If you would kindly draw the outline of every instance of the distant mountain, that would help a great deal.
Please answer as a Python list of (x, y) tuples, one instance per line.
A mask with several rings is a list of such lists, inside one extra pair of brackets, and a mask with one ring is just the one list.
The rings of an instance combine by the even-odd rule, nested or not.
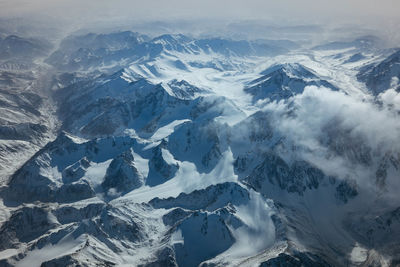
[(43, 57), (47, 55), (47, 54), (51, 48), (51, 44), (45, 41), (31, 38), (25, 38), (18, 36), (14, 35), (10, 35), (0, 40), (0, 60), (15, 59), (23, 59), (26, 61), (39, 57)]
[(363, 36), (351, 41), (342, 41), (338, 42), (338, 41), (328, 43), (320, 45), (318, 45), (312, 48), (314, 50), (337, 50), (353, 48), (354, 49), (366, 50), (370, 50), (376, 48), (378, 48), (380, 43), (382, 42), (378, 37), (370, 35), (366, 36)]
[(258, 39), (254, 41), (257, 43), (264, 44), (277, 47), (281, 47), (289, 50), (293, 50), (296, 49), (301, 48), (301, 45), (296, 42), (289, 40), (281, 39), (283, 40), (278, 40), (262, 39)]
[(149, 39), (147, 36), (127, 31), (125, 32), (121, 32), (106, 34), (95, 34), (91, 33), (85, 35), (71, 36), (62, 41), (58, 49), (47, 58), (46, 62), (62, 70), (76, 70), (84, 68), (86, 69), (103, 65), (115, 64), (124, 59), (129, 58), (133, 59), (138, 57), (136, 54), (145, 49), (142, 45), (145, 41)]
[(90, 34), (79, 36), (69, 37), (62, 41), (59, 49), (52, 54), (46, 61), (61, 70), (69, 71), (94, 68), (99, 67), (110, 68), (114, 71), (130, 62), (137, 60), (150, 60), (155, 58), (164, 52), (169, 53), (174, 52), (194, 54), (204, 53), (208, 54), (213, 53), (228, 56), (270, 56), (287, 53), (290, 49), (280, 43), (239, 41), (229, 40), (220, 38), (206, 39), (195, 39), (179, 34), (175, 35), (167, 34), (150, 39), (146, 36), (131, 32), (118, 32), (120, 33), (102, 34), (98, 35), (94, 34)]

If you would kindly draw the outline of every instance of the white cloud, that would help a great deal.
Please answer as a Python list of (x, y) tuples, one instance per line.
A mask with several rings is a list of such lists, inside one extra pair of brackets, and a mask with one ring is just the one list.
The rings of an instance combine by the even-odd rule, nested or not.
[[(375, 184), (376, 180), (375, 173), (382, 159), (387, 152), (393, 152), (394, 157), (399, 157), (400, 147), (400, 116), (396, 111), (386, 106), (381, 106), (375, 103), (324, 88), (306, 87), (304, 93), (293, 98), (293, 105), (287, 105), (282, 102), (268, 104), (265, 109), (273, 114), (274, 120), (274, 125), (282, 134), (288, 138), (289, 143), (299, 146), (298, 155), (313, 163), (330, 175), (335, 175), (343, 178), (348, 177), (356, 179), (363, 188), (376, 188)], [(363, 152), (370, 153), (372, 161), (366, 165), (360, 162), (352, 161), (351, 157), (362, 159)], [(398, 180), (398, 172), (389, 173), (388, 178), (400, 187), (400, 180)], [(328, 139), (338, 148), (339, 152), (333, 150), (328, 144)], [(387, 94), (394, 94), (390, 90)]]

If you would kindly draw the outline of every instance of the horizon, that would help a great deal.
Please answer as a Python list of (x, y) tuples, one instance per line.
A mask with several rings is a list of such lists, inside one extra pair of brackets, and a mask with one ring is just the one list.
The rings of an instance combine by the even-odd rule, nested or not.
[(314, 43), (340, 39), (344, 40), (365, 35), (374, 35), (385, 40), (387, 47), (395, 47), (400, 40), (399, 26), (400, 20), (396, 13), (400, 8), (400, 1), (386, 0), (378, 2), (373, 0), (363, 1), (358, 0), (346, 1), (342, 0), (333, 2), (325, 1), (304, 0), (295, 3), (289, 0), (278, 2), (252, 0), (244, 2), (236, 0), (232, 1), (219, 1), (215, 3), (209, 0), (200, 2), (191, 2), (179, 0), (174, 0), (167, 3), (159, 0), (144, 3), (137, 1), (119, 0), (108, 2), (103, 0), (80, 3), (76, 0), (70, 1), (58, 1), (40, 0), (33, 3), (25, 0), (0, 0), (0, 17), (2, 24), (0, 30), (33, 35), (37, 34), (59, 41), (64, 37), (73, 33), (100, 32), (114, 32), (124, 30), (130, 30), (154, 36), (166, 33), (180, 33), (196, 37), (218, 36), (236, 39), (288, 39), (306, 42)]

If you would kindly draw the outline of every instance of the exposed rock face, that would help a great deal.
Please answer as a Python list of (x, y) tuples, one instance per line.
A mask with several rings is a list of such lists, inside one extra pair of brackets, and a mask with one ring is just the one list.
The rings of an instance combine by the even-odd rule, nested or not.
[(95, 217), (100, 214), (104, 207), (105, 207), (104, 203), (93, 203), (83, 207), (65, 206), (61, 207), (53, 212), (53, 213), (57, 218), (58, 221), (62, 224), (67, 224), (73, 222), (77, 222)]
[(72, 202), (90, 198), (95, 196), (95, 193), (92, 187), (87, 181), (83, 180), (84, 181), (77, 182), (70, 184), (62, 185), (55, 193), (55, 200), (58, 202)]
[[(360, 218), (356, 216), (351, 220), (351, 224), (348, 226), (354, 229), (356, 233), (365, 238), (364, 242), (371, 244), (375, 244), (383, 247), (384, 245), (385, 249), (391, 250), (390, 246), (394, 245), (395, 241), (395, 237), (399, 231), (398, 225), (400, 224), (400, 208), (396, 208), (383, 213), (375, 212), (375, 214), (380, 214), (374, 217), (369, 216)], [(396, 249), (393, 246), (392, 249)]]
[(27, 160), (31, 157), (42, 147), (48, 142), (54, 139), (54, 132), (56, 128), (56, 119), (53, 113), (55, 109), (51, 99), (47, 93), (49, 86), (47, 81), (52, 73), (48, 68), (37, 63), (41, 59), (47, 55), (51, 48), (51, 44), (42, 39), (30, 38), (14, 35), (8, 35), (0, 39), (0, 105), (1, 109), (0, 116), (0, 184), (7, 182), (14, 172)]
[(165, 247), (167, 248), (161, 250), (156, 253), (156, 260), (140, 265), (138, 266), (143, 267), (157, 267), (161, 266), (170, 267), (177, 267), (179, 266), (176, 261), (175, 257), (175, 253), (173, 249), (169, 247)]
[[(186, 218), (192, 214), (192, 212), (190, 211), (185, 210), (181, 208), (176, 208), (171, 211), (163, 216), (163, 222), (165, 225), (172, 226)], [(155, 199), (151, 202), (158, 202), (159, 200), (160, 199)]]
[(208, 120), (203, 122), (202, 121), (194, 123), (186, 123), (181, 126), (171, 135), (167, 146), (169, 150), (173, 152), (174, 157), (178, 160), (189, 160), (195, 163), (199, 170), (204, 171), (210, 171), (218, 162), (221, 159), (222, 153), (226, 147), (228, 138), (228, 130), (226, 126)]
[[(186, 100), (170, 95), (161, 84), (153, 84), (144, 79), (141, 79), (130, 82), (126, 81), (123, 77), (124, 72), (120, 71), (108, 77), (101, 78), (102, 82), (95, 83), (91, 82), (83, 84), (73, 84), (64, 89), (65, 93), (61, 91), (59, 97), (64, 98), (60, 110), (61, 116), (64, 121), (64, 128), (69, 131), (89, 137), (103, 137), (119, 133), (123, 129), (131, 127), (142, 134), (148, 136), (152, 134), (161, 123), (171, 120), (171, 114), (177, 119), (185, 117), (186, 113), (178, 114), (176, 112), (191, 108)], [(111, 90), (116, 87), (120, 88), (120, 91)]]
[(172, 91), (173, 95), (177, 97), (178, 98), (187, 100), (196, 98), (198, 96), (205, 93), (210, 93), (209, 91), (196, 87), (184, 80), (179, 81), (175, 79), (175, 80), (170, 81), (168, 84), (169, 87)]
[(0, 238), (0, 245), (2, 250), (12, 248), (16, 248), (18, 243), (23, 242), (28, 242), (33, 240), (41, 236), (51, 229), (57, 226), (58, 222), (52, 219), (48, 211), (42, 208), (37, 207), (31, 208), (26, 207), (18, 210), (11, 216), (10, 220), (3, 225), (0, 230), (1, 233)]
[(90, 163), (86, 157), (85, 157), (80, 160), (74, 164), (68, 167), (64, 170), (62, 174), (63, 176), (63, 181), (66, 183), (74, 182), (78, 180), (83, 177), (88, 167), (90, 167)]
[(354, 180), (346, 179), (348, 180), (341, 181), (337, 187), (336, 188), (336, 192), (335, 194), (336, 198), (345, 203), (346, 203), (351, 199), (357, 196), (358, 192), (357, 189), (357, 185), (355, 181)]
[(278, 256), (260, 264), (260, 267), (274, 267), (281, 266), (294, 267), (313, 266), (317, 267), (330, 266), (329, 264), (317, 255), (312, 254), (312, 253), (305, 252), (307, 253), (297, 252), (292, 255), (290, 255), (282, 253), (278, 255)]
[(264, 189), (268, 188), (269, 184), (279, 186), (280, 188), (294, 193), (303, 194), (305, 190), (317, 189), (323, 179), (328, 179), (323, 172), (304, 161), (296, 161), (290, 167), (284, 160), (278, 156), (273, 154), (266, 154), (262, 163), (256, 167), (252, 173), (248, 176), (247, 181), (256, 188), (262, 191)]
[[(185, 238), (185, 243), (176, 243), (174, 248), (178, 265), (181, 266), (195, 266), (203, 261), (214, 257), (229, 248), (234, 243), (234, 239), (224, 221), (217, 214), (195, 213), (181, 222), (177, 228)], [(219, 240), (216, 245), (215, 240)]]
[(0, 128), (0, 138), (3, 139), (12, 140), (16, 140), (33, 141), (42, 137), (44, 133), (48, 130), (46, 126), (42, 125), (35, 124), (29, 123), (18, 123), (20, 124), (15, 124), (1, 125)]
[(173, 164), (172, 162), (167, 162), (164, 158), (163, 153), (163, 149), (165, 149), (166, 145), (163, 141), (160, 145), (152, 149), (152, 156), (149, 162), (149, 174), (145, 184), (153, 186), (164, 183), (166, 181), (174, 177), (179, 167), (178, 163)]
[(358, 80), (365, 82), (368, 88), (371, 92), (375, 96), (391, 88), (397, 91), (400, 91), (400, 51), (397, 51), (391, 55), (378, 64), (376, 65), (370, 65), (363, 68), (361, 70), (357, 76)]
[(243, 188), (235, 183), (225, 183), (221, 184), (214, 185), (202, 190), (196, 190), (189, 194), (181, 193), (177, 198), (173, 198), (163, 199), (155, 198), (148, 203), (157, 208), (166, 208), (179, 207), (188, 210), (208, 210), (212, 211), (220, 207), (223, 207), (229, 204), (229, 203), (239, 205), (249, 200), (249, 195), (248, 191)]
[(105, 175), (104, 180), (101, 184), (104, 190), (109, 192), (110, 195), (110, 189), (114, 189), (117, 193), (125, 193), (130, 191), (143, 185), (144, 183), (144, 179), (138, 171), (135, 166), (132, 150), (129, 150), (124, 152), (120, 155), (113, 159), (108, 168)]
[[(79, 266), (86, 267), (90, 266), (90, 265), (83, 263), (78, 260), (74, 259), (72, 256), (68, 255), (66, 256), (64, 256), (54, 259), (44, 262), (41, 265), (41, 267), (51, 267), (64, 266), (68, 267)], [(112, 266), (113, 265), (108, 265), (110, 266)], [(108, 266), (107, 265), (103, 265), (106, 266)]]

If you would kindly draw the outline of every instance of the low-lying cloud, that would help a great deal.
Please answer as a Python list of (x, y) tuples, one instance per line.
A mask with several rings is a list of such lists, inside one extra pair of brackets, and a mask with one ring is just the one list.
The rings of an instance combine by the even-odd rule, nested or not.
[[(321, 168), (325, 173), (343, 178), (349, 177), (356, 180), (361, 188), (376, 190), (376, 172), (382, 163), (385, 157), (392, 157), (396, 160), (400, 160), (400, 116), (397, 109), (392, 104), (400, 99), (400, 95), (391, 89), (382, 95), (380, 103), (351, 96), (344, 93), (323, 88), (313, 87), (306, 87), (303, 94), (295, 96), (289, 105), (283, 102), (268, 104), (264, 109), (272, 114), (274, 127), (293, 144), (301, 148), (297, 150), (298, 155)], [(385, 189), (394, 194), (387, 193), (387, 197), (395, 195), (395, 190), (400, 189), (399, 171), (393, 166), (394, 173), (388, 170)], [(389, 162), (386, 167), (391, 168)]]

